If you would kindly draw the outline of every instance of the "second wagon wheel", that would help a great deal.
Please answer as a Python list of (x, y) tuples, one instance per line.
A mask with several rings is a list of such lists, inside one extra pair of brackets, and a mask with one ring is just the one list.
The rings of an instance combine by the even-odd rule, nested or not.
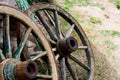
[(30, 16), (31, 16), (34, 14), (35, 14), (35, 18), (40, 20), (36, 20), (38, 21), (36, 22), (43, 26), (44, 30), (45, 33), (49, 35), (48, 38), (51, 43), (53, 49), (56, 56), (56, 60), (57, 60), (59, 64), (60, 73), (60, 79), (63, 80), (93, 80), (94, 72), (94, 63), (93, 56), (90, 44), (87, 37), (86, 36), (83, 30), (76, 20), (69, 14), (61, 8), (58, 6), (46, 3), (40, 3), (34, 5), (29, 9), (25, 12)]
[[(50, 46), (49, 43), (44, 35), (34, 22), (27, 16), (25, 15), (21, 12), (9, 6), (4, 5), (0, 5), (0, 18), (1, 22), (0, 29), (0, 80), (39, 80), (49, 79), (54, 80), (58, 80), (57, 68), (56, 64), (55, 59)], [(19, 32), (20, 34), (20, 28), (22, 32), (21, 39), (19, 34)], [(25, 48), (26, 50), (26, 51), (24, 50)], [(27, 58), (25, 58), (26, 55)], [(39, 67), (39, 71), (38, 69)], [(24, 57), (24, 60), (23, 58)]]

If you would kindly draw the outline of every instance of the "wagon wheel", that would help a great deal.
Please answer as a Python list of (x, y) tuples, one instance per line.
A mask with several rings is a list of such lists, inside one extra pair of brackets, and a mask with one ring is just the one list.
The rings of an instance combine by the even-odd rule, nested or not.
[[(33, 21), (28, 17), (21, 12), (9, 6), (4, 5), (0, 5), (0, 11), (1, 21), (4, 21), (1, 23), (0, 30), (0, 68), (0, 80), (33, 80), (47, 79), (56, 80), (58, 79), (57, 68), (55, 61), (54, 56), (52, 52), (51, 48), (47, 40), (41, 31)], [(22, 53), (28, 56), (27, 60), (21, 61), (22, 56), (21, 53)], [(22, 39), (20, 39), (18, 35), (19, 31), (18, 28), (22, 29)], [(29, 53), (24, 52), (23, 48), (24, 49), (27, 49)], [(21, 26), (16, 26), (16, 22), (20, 24)], [(29, 46), (33, 44), (34, 44), (34, 48)], [(40, 69), (38, 72), (38, 68)]]
[(56, 56), (57, 61), (58, 61), (61, 74), (61, 79), (64, 80), (70, 79), (77, 80), (93, 80), (94, 70), (94, 63), (93, 56), (90, 44), (89, 43), (88, 39), (85, 34), (83, 30), (76, 20), (69, 14), (61, 8), (58, 6), (46, 3), (39, 3), (34, 5), (29, 9), (25, 12), (30, 16), (33, 14), (35, 14), (37, 19), (39, 19), (40, 20), (36, 22), (39, 23), (44, 26), (44, 32), (47, 32), (49, 41), (50, 41), (53, 49)]

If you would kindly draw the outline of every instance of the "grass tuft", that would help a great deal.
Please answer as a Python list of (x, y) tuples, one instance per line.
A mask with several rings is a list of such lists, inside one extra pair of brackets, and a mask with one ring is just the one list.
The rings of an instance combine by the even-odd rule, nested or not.
[(120, 0), (108, 0), (111, 2), (115, 4), (118, 9), (120, 9)]
[(112, 30), (101, 30), (100, 33), (106, 36), (110, 35), (111, 36), (115, 36), (120, 37), (120, 32)]
[(100, 24), (102, 23), (100, 19), (96, 17), (90, 16), (89, 17), (90, 22), (91, 22), (95, 24), (101, 23)]

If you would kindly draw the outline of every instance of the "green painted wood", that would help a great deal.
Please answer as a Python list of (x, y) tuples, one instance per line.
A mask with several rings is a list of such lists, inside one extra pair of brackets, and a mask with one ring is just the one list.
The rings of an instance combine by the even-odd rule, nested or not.
[(8, 60), (4, 67), (3, 75), (5, 76), (5, 80), (17, 80), (15, 77), (13, 70), (14, 72), (14, 68), (17, 62), (13, 60), (9, 60), (9, 62)]
[[(27, 10), (30, 6), (29, 4), (35, 1), (36, 0), (16, 0), (17, 5), (20, 10), (23, 11)], [(37, 46), (39, 49), (39, 50), (43, 50), (41, 45), (40, 45), (34, 35), (35, 42)], [(34, 18), (35, 14), (32, 14), (30, 17), (35, 21), (36, 21), (35, 16)], [(17, 54), (17, 53), (16, 52), (16, 54)]]
[(40, 51), (44, 51), (43, 47), (41, 45), (37, 39), (35, 34), (33, 33), (34, 40), (36, 45), (39, 50)]
[(27, 0), (15, 0), (19, 9), (22, 11), (23, 11), (27, 10), (30, 6)]
[(5, 56), (6, 57), (11, 57), (12, 53), (11, 52), (10, 39), (9, 26), (10, 28), (9, 21), (9, 15), (5, 15), (4, 17), (3, 26), (3, 53)]
[(35, 0), (27, 0), (29, 4), (35, 2)]
[(22, 39), (21, 40), (21, 41), (17, 49), (13, 55), (13, 58), (17, 58), (15, 59), (20, 60), (20, 56), (26, 42), (28, 38), (28, 36), (29, 36), (32, 29), (30, 27), (26, 32)]

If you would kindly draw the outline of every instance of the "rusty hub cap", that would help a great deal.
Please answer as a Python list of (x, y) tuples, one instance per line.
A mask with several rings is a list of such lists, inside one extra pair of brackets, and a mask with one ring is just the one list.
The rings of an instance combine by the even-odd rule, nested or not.
[(11, 59), (5, 59), (0, 65), (0, 80), (30, 80), (35, 78), (37, 74), (37, 70), (38, 72), (37, 67), (37, 66), (35, 62), (31, 61), (20, 62), (14, 59), (10, 58)]
[(36, 77), (37, 73), (38, 69), (37, 71), (37, 66), (35, 62), (31, 61), (24, 61), (26, 62), (21, 62), (21, 63), (15, 66), (14, 72), (16, 77), (20, 80), (27, 80), (25, 79), (29, 80), (34, 79)]
[(69, 38), (64, 39), (60, 39), (57, 41), (57, 45), (58, 53), (59, 51), (61, 55), (65, 57), (69, 56), (70, 54), (78, 49), (78, 44), (77, 40), (73, 37), (69, 37)]

